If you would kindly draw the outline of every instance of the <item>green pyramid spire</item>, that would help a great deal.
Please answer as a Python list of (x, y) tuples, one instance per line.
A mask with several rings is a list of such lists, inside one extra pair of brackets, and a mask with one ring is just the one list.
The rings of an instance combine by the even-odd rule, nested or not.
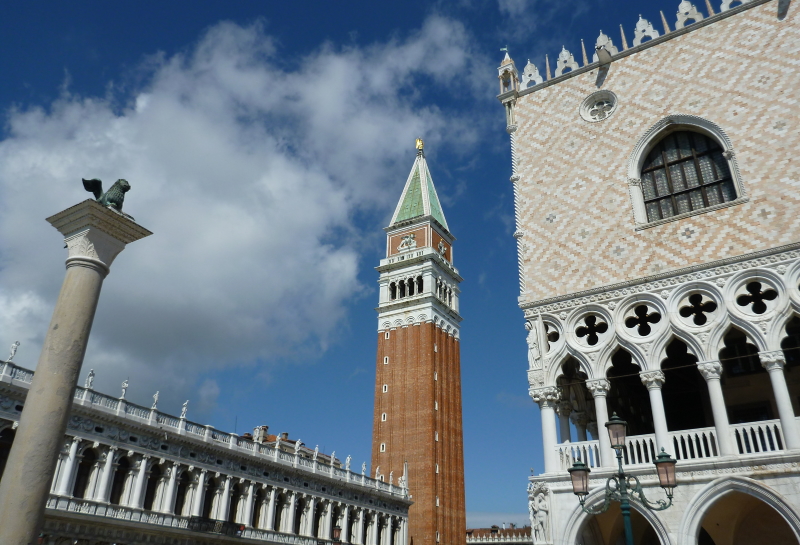
[(449, 229), (424, 156), (422, 145), (422, 141), (418, 139), (417, 144), (418, 152), (390, 225), (423, 216), (431, 216), (445, 228)]

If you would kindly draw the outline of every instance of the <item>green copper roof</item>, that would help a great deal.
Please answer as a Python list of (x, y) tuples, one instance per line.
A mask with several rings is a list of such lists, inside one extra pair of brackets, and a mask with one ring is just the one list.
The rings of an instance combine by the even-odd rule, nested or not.
[(449, 230), (423, 153), (418, 153), (402, 194), (400, 201), (391, 221), (391, 225), (418, 217), (428, 215), (434, 217), (444, 228)]

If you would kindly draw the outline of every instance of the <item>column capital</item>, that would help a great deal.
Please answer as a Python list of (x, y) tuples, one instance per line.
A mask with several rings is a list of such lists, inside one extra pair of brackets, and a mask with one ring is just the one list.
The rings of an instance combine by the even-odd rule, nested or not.
[(645, 385), (648, 390), (657, 389), (661, 389), (665, 380), (664, 373), (660, 370), (651, 370), (649, 371), (643, 371), (639, 373), (641, 381)]
[(589, 390), (593, 397), (606, 397), (610, 388), (610, 383), (607, 379), (603, 378), (588, 380), (585, 383), (588, 390)]
[(555, 387), (545, 387), (543, 388), (530, 389), (529, 393), (534, 401), (542, 408), (546, 406), (553, 408), (560, 397), (559, 389)]
[(699, 362), (696, 364), (699, 371), (703, 377), (707, 381), (721, 378), (720, 377), (722, 372), (722, 366), (719, 361), (711, 360), (713, 361)]
[(557, 403), (557, 408), (558, 414), (564, 416), (568, 417), (573, 410), (572, 404), (569, 400), (563, 399)]
[(776, 351), (759, 352), (758, 354), (761, 364), (767, 371), (782, 370), (786, 364), (785, 356), (782, 350)]
[(93, 200), (89, 199), (47, 218), (47, 221), (63, 234), (68, 250), (67, 267), (79, 263), (92, 265), (107, 273), (112, 262), (127, 244), (153, 234), (134, 222), (130, 217), (100, 204)]

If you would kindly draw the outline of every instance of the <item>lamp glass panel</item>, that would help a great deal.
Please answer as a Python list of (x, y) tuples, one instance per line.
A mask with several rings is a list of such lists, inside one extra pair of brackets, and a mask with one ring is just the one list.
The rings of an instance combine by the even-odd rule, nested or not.
[(659, 462), (661, 463), (656, 463), (660, 486), (666, 488), (672, 488), (676, 486), (675, 462)]
[(573, 490), (574, 494), (579, 495), (584, 495), (588, 494), (588, 480), (589, 470), (577, 470), (570, 473), (572, 481)]

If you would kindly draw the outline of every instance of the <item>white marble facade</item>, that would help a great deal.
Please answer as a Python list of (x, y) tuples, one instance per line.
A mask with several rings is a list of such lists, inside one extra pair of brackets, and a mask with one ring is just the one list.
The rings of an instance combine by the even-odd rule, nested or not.
[[(104, 543), (113, 538), (113, 543), (218, 543), (239, 537), (223, 537), (217, 533), (227, 529), (245, 538), (268, 542), (307, 545), (332, 542), (334, 525), (341, 527), (341, 542), (356, 545), (406, 545), (407, 513), (411, 502), (407, 489), (350, 471), (349, 456), (344, 468), (337, 459), (318, 455), (308, 448), (294, 449), (293, 441), (262, 443), (202, 425), (78, 386), (64, 444), (55, 473), (46, 512), (45, 543)], [(11, 363), (0, 363), (0, 440), (12, 439), (33, 373)], [(197, 520), (212, 521), (198, 527), (192, 523)]]

